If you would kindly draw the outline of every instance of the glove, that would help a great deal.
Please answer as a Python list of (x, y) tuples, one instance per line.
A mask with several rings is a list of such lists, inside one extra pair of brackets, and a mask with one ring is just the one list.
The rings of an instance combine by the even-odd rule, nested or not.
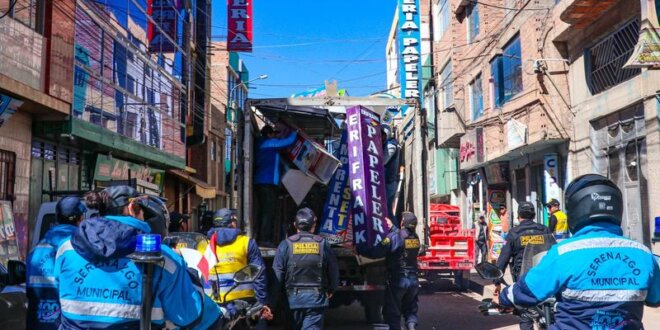
[(220, 306), (221, 316), (222, 319), (226, 320), (230, 320), (231, 319), (231, 315), (230, 317), (229, 312), (227, 309), (228, 308), (222, 307)]

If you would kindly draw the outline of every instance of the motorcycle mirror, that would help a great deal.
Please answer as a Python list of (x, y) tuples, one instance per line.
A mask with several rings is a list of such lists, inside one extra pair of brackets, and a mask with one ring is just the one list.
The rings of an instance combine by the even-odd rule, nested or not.
[(8, 275), (8, 285), (18, 285), (26, 282), (26, 265), (23, 261), (15, 260), (9, 260), (7, 265)]
[(236, 284), (245, 284), (254, 282), (254, 280), (260, 276), (263, 271), (263, 267), (259, 265), (251, 264), (241, 269), (235, 273), (233, 279)]
[(478, 273), (483, 279), (490, 280), (496, 280), (502, 278), (504, 275), (502, 271), (496, 266), (487, 262), (483, 262), (476, 265), (475, 268)]

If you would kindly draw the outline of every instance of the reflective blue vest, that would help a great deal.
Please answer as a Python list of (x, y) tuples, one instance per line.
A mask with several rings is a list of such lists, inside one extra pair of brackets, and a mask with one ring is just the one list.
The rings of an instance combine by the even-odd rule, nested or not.
[(642, 244), (622, 236), (621, 227), (607, 223), (597, 223), (580, 229), (574, 236), (555, 245), (542, 260), (517, 282), (511, 286), (504, 289), (500, 295), (500, 303), (507, 305), (532, 306), (553, 296), (558, 296), (557, 311), (555, 317), (556, 322), (550, 329), (573, 329), (596, 330), (615, 329), (624, 325), (642, 321), (644, 304), (655, 306), (660, 305), (660, 267), (647, 247)]
[(27, 268), (27, 273), (26, 292), (29, 302), (28, 306), (27, 329), (57, 329), (60, 322), (60, 307), (57, 286), (53, 271), (56, 253), (63, 241), (68, 240), (73, 233), (77, 228), (75, 225), (56, 225), (48, 231), (45, 236), (28, 255), (26, 264)]
[[(106, 329), (138, 329), (142, 302), (142, 284), (141, 279), (142, 269), (126, 256), (134, 250), (137, 233), (149, 233), (150, 229), (146, 223), (131, 217), (108, 216), (104, 218), (94, 218), (86, 220), (81, 224), (81, 229), (69, 240), (65, 241), (57, 251), (55, 273), (60, 281), (59, 295), (62, 313), (62, 327), (69, 329), (101, 328)], [(183, 259), (171, 249), (163, 245), (162, 250), (164, 261), (154, 267), (152, 294), (153, 298), (152, 323), (158, 326), (163, 326), (166, 319), (181, 327), (189, 326), (198, 320), (197, 328), (206, 329), (217, 320), (220, 315), (217, 305), (205, 306), (203, 292), (194, 287)]]

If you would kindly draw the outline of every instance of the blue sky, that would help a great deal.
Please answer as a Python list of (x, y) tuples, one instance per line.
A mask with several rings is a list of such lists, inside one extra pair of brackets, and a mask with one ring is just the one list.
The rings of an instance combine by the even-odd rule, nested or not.
[[(263, 74), (268, 74), (270, 78), (251, 84), (250, 96), (254, 98), (269, 97), (287, 97), (294, 93), (322, 86), (325, 79), (337, 80), (339, 88), (346, 88), (351, 96), (361, 96), (385, 89), (386, 79), (385, 48), (396, 6), (397, 0), (342, 0), (330, 1), (308, 0), (254, 0), (253, 15), (254, 49), (252, 53), (240, 53), (253, 77)], [(214, 40), (226, 40), (227, 28), (226, 1), (213, 1), (213, 32)]]

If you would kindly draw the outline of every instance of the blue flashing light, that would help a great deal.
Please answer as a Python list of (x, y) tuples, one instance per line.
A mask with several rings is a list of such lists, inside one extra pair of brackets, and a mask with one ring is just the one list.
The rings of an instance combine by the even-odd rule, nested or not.
[(161, 236), (157, 234), (142, 234), (137, 236), (137, 239), (135, 253), (161, 253)]

